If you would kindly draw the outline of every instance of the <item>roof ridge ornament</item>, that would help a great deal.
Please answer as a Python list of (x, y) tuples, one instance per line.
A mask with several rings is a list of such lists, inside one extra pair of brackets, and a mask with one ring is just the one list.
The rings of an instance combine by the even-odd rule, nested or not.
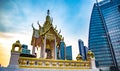
[(32, 25), (33, 30), (35, 30), (34, 25), (33, 27), (33, 22)]

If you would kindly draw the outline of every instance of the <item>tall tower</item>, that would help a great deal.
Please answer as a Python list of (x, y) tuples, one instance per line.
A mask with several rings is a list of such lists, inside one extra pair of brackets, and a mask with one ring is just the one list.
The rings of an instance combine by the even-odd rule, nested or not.
[(65, 51), (66, 47), (64, 41), (61, 41), (60, 44), (60, 59), (65, 60), (66, 58), (66, 52)]
[(79, 53), (82, 57), (83, 60), (85, 60), (85, 54), (84, 49), (85, 51), (84, 47), (84, 43), (80, 38), (78, 41), (79, 51)]
[(87, 52), (89, 51), (88, 47), (84, 46), (84, 54), (85, 52), (84, 60), (87, 60)]
[(117, 68), (115, 69), (120, 68), (120, 0), (103, 0), (102, 2), (98, 3), (96, 3), (94, 4), (91, 16), (90, 24), (89, 29), (89, 48), (94, 52), (96, 60), (97, 67), (101, 68), (102, 67), (106, 67), (110, 68), (114, 67)]
[(72, 46), (66, 46), (66, 59), (68, 60), (72, 60)]

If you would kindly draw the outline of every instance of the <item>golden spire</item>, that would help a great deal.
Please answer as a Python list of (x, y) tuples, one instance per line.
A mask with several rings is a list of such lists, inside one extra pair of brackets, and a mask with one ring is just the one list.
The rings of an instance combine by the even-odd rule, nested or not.
[(47, 13), (48, 17), (50, 13), (49, 9), (48, 8)]
[(48, 8), (47, 12), (46, 21), (50, 21), (49, 22), (51, 21), (50, 15), (49, 17), (50, 11)]

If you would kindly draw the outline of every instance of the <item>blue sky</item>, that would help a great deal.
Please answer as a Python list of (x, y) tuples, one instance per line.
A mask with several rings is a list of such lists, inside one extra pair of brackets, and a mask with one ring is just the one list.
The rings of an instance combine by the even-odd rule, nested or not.
[[(82, 39), (87, 47), (88, 43), (88, 34), (90, 18), (92, 10), (93, 5), (95, 1), (96, 0), (0, 0), (0, 38), (2, 39), (0, 42), (0, 46), (1, 44), (0, 50), (2, 51), (5, 48), (8, 52), (7, 48), (9, 47), (9, 51), (10, 50), (10, 46), (4, 46), (4, 45), (8, 44), (10, 45), (17, 40), (20, 40), (22, 44), (26, 44), (30, 46), (32, 31), (31, 24), (34, 23), (35, 28), (38, 28), (37, 22), (39, 19), (40, 24), (43, 25), (47, 13), (48, 8), (50, 11), (50, 15), (53, 19), (53, 25), (55, 26), (57, 25), (58, 32), (61, 28), (61, 34), (65, 39), (66, 46), (67, 45), (72, 45), (73, 53), (73, 59), (75, 59), (75, 58), (78, 53), (78, 39)], [(3, 53), (1, 52), (2, 55)]]

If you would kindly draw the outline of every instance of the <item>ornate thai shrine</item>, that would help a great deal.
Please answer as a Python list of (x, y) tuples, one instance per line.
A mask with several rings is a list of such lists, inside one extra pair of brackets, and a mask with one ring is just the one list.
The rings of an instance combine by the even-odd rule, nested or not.
[[(32, 25), (33, 29), (33, 32), (31, 44), (33, 46), (32, 53), (34, 56), (35, 54), (35, 48), (41, 48), (40, 58), (53, 59), (57, 59), (56, 48), (61, 49), (59, 48), (60, 42), (63, 38), (62, 39), (62, 35), (60, 35), (60, 31), (59, 33), (57, 29), (56, 31), (56, 27), (53, 27), (52, 22), (52, 20), (49, 15), (49, 9), (47, 12), (46, 20), (44, 24), (43, 23), (43, 27), (38, 23), (40, 22), (36, 23), (39, 25), (39, 29), (38, 30), (33, 27), (33, 23)], [(47, 55), (45, 58), (45, 53), (47, 53)]]
[[(61, 48), (60, 47), (60, 42), (64, 40), (64, 39), (60, 33), (62, 31), (58, 32), (57, 28), (53, 26), (52, 21), (52, 20), (49, 15), (49, 11), (48, 9), (46, 19), (42, 27), (39, 23), (38, 21), (37, 23), (39, 27), (39, 29), (34, 28), (33, 24), (32, 23), (33, 33), (31, 42), (32, 48), (32, 54), (25, 55), (21, 53), (22, 47), (22, 46), (19, 40), (14, 43), (13, 43), (11, 51), (11, 55), (9, 64), (8, 68), (12, 68), (25, 69), (25, 71), (43, 71), (40, 69), (45, 69), (49, 70), (52, 69), (57, 71), (57, 69), (60, 70), (65, 70), (67, 69), (69, 71), (73, 70), (77, 70), (81, 71), (85, 69), (87, 71), (99, 71), (97, 70), (93, 70), (94, 64), (93, 65), (94, 61), (94, 54), (89, 50), (87, 54), (87, 60), (82, 60), (82, 56), (78, 54), (78, 57), (77, 55), (76, 60), (65, 60), (67, 59), (63, 60), (57, 58), (59, 58), (59, 54), (56, 53), (56, 49), (58, 49), (58, 52)], [(36, 49), (39, 48), (41, 49), (39, 55), (39, 57), (36, 57), (36, 54), (35, 49)], [(17, 47), (19, 48), (16, 52), (15, 48)], [(20, 69), (19, 71), (21, 71)]]

